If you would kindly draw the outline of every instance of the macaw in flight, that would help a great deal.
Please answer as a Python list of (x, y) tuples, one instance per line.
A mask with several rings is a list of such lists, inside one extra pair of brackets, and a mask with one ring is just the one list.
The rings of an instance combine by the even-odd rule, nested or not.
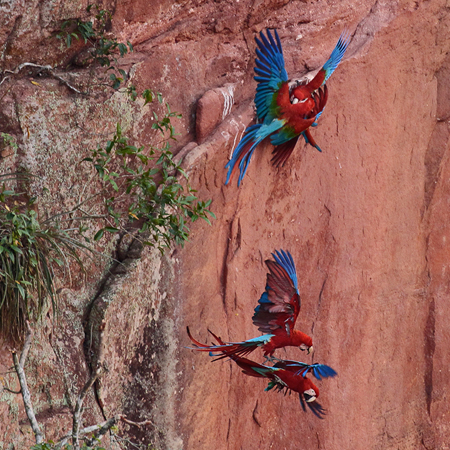
[(321, 150), (312, 137), (309, 128), (315, 126), (326, 104), (328, 96), (326, 82), (340, 62), (349, 44), (351, 36), (347, 30), (342, 33), (329, 59), (311, 81), (302, 84), (298, 82), (290, 83), (286, 72), (282, 48), (278, 33), (274, 29), (274, 38), (268, 28), (267, 37), (260, 31), (261, 40), (255, 38), (257, 44), (256, 55), (255, 79), (258, 83), (255, 97), (256, 111), (258, 123), (252, 125), (247, 128), (243, 137), (233, 152), (231, 160), (225, 166), (228, 170), (225, 184), (227, 185), (239, 167), (238, 187), (245, 174), (252, 155), (257, 145), (269, 136), (274, 147), (272, 162), (275, 166), (283, 165), (291, 154), (301, 134), (305, 141), (320, 151)]
[[(234, 361), (242, 368), (244, 373), (250, 376), (268, 378), (269, 384), (265, 390), (268, 391), (275, 387), (279, 391), (291, 391), (298, 392), (300, 401), (303, 411), (306, 411), (305, 403), (317, 417), (322, 418), (326, 412), (322, 406), (316, 401), (319, 395), (319, 388), (306, 376), (309, 371), (320, 381), (322, 378), (333, 377), (337, 375), (336, 371), (330, 367), (326, 365), (316, 363), (311, 365), (302, 362), (287, 360), (280, 360), (272, 367), (257, 363), (246, 358), (237, 355), (236, 352), (231, 352), (226, 347), (230, 344), (225, 343), (222, 339), (210, 331), (219, 345), (209, 346), (199, 343), (193, 339), (187, 328), (190, 339), (199, 347), (195, 349), (208, 351), (210, 348), (215, 347), (215, 353), (219, 348), (223, 348), (221, 356), (215, 359), (222, 359), (228, 357)], [(217, 356), (211, 352), (209, 356)]]
[[(240, 342), (225, 343), (217, 345), (205, 345), (195, 340), (187, 327), (188, 334), (197, 351), (207, 351), (221, 359), (232, 355), (245, 356), (261, 346), (266, 357), (271, 357), (276, 349), (288, 346), (298, 347), (302, 350), (307, 350), (309, 355), (313, 348), (311, 337), (300, 331), (293, 329), (300, 310), (300, 297), (298, 289), (297, 274), (292, 256), (288, 251), (280, 250), (272, 254), (275, 261), (267, 260), (265, 262), (269, 270), (267, 277), (266, 288), (258, 302), (253, 318), (253, 322), (264, 335), (255, 338)], [(210, 331), (215, 338), (219, 339)]]
[(229, 356), (239, 366), (243, 369), (243, 373), (255, 377), (264, 377), (269, 379), (269, 383), (265, 391), (268, 391), (274, 388), (278, 391), (293, 391), (299, 393), (299, 397), (302, 408), (306, 413), (305, 403), (316, 416), (321, 419), (326, 414), (326, 410), (316, 401), (319, 396), (319, 388), (306, 376), (309, 370), (320, 381), (322, 378), (333, 377), (337, 375), (336, 371), (327, 365), (317, 363), (310, 365), (301, 362), (286, 360), (280, 360), (272, 367), (257, 363), (246, 358), (241, 357), (234, 355)]

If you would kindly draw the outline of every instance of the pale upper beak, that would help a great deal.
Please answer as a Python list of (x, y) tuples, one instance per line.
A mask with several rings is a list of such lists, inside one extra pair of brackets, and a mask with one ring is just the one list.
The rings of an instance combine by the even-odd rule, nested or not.
[(314, 402), (316, 399), (316, 392), (311, 388), (303, 393), (305, 400), (308, 403)]

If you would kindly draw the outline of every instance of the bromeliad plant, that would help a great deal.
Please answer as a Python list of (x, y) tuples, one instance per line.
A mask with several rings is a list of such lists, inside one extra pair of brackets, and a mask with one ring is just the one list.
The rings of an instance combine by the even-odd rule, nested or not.
[[(210, 224), (208, 216), (215, 218), (214, 214), (208, 209), (212, 201), (199, 201), (195, 195), (195, 191), (189, 184), (187, 176), (170, 150), (169, 140), (175, 140), (176, 133), (170, 119), (181, 116), (172, 111), (166, 102), (166, 112), (160, 119), (155, 112), (152, 128), (158, 131), (164, 138), (162, 148), (151, 146), (149, 151), (145, 151), (145, 146), (138, 147), (131, 145), (129, 139), (123, 135), (121, 125), (117, 124), (116, 131), (112, 139), (108, 141), (105, 147), (90, 151), (92, 155), (84, 160), (92, 162), (104, 186), (106, 209), (111, 223), (100, 229), (93, 239), (98, 240), (107, 232), (127, 232), (127, 226), (131, 220), (133, 227), (138, 229), (142, 236), (144, 245), (155, 246), (162, 252), (173, 243), (183, 245), (189, 236), (189, 223), (201, 218)], [(157, 98), (160, 104), (164, 102), (161, 94), (155, 94), (147, 89), (142, 95), (146, 104)]]
[(34, 207), (35, 199), (23, 200), (23, 196), (10, 189), (6, 189), (5, 182), (13, 180), (14, 175), (0, 175), (4, 182), (0, 192), (0, 337), (13, 342), (20, 342), (25, 334), (25, 320), (38, 321), (50, 306), (55, 313), (57, 309), (57, 296), (54, 281), (54, 267), (59, 266), (68, 267), (67, 258), (72, 258), (82, 267), (77, 250), (87, 248), (83, 243), (70, 236), (68, 231), (60, 228), (58, 223), (54, 220), (40, 221)]

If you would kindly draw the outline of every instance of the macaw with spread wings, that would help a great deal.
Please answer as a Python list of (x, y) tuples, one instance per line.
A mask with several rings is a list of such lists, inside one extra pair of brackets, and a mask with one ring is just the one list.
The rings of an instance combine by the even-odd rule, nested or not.
[[(321, 419), (326, 414), (326, 410), (316, 401), (319, 395), (319, 388), (306, 376), (309, 371), (320, 381), (322, 378), (333, 377), (337, 375), (336, 371), (327, 365), (314, 363), (310, 365), (302, 362), (287, 360), (278, 360), (272, 367), (257, 363), (248, 359), (231, 352), (226, 347), (230, 344), (225, 343), (222, 339), (211, 332), (218, 344), (214, 346), (207, 346), (196, 342), (191, 336), (188, 328), (188, 333), (192, 341), (201, 347), (195, 349), (206, 350), (215, 347), (217, 352), (217, 348), (224, 348), (221, 356), (215, 359), (222, 359), (228, 357), (243, 369), (244, 374), (255, 377), (266, 378), (270, 381), (265, 391), (268, 391), (274, 388), (278, 391), (283, 391), (287, 392), (292, 391), (299, 393), (299, 398), (303, 411), (306, 411), (305, 403), (315, 415)], [(211, 353), (210, 356), (218, 356)]]
[(319, 396), (319, 388), (306, 376), (309, 371), (319, 380), (324, 378), (337, 376), (337, 372), (327, 365), (314, 363), (310, 365), (301, 362), (286, 360), (280, 360), (272, 367), (257, 363), (248, 359), (232, 355), (230, 357), (237, 365), (243, 369), (243, 373), (255, 377), (264, 377), (269, 379), (269, 384), (265, 390), (268, 391), (274, 388), (278, 391), (283, 391), (287, 392), (292, 391), (299, 393), (299, 398), (303, 411), (306, 411), (305, 403), (313, 413), (322, 420), (327, 411), (316, 401)]
[(275, 146), (273, 153), (272, 163), (276, 166), (283, 165), (291, 154), (300, 136), (304, 137), (305, 141), (321, 151), (310, 133), (310, 127), (315, 126), (326, 105), (328, 94), (326, 82), (340, 62), (350, 42), (351, 35), (347, 30), (342, 33), (329, 59), (312, 80), (306, 83), (289, 82), (286, 70), (280, 38), (274, 29), (274, 37), (268, 28), (266, 37), (262, 31), (260, 34), (261, 40), (257, 38), (255, 78), (258, 84), (255, 97), (256, 111), (258, 123), (252, 125), (247, 128), (243, 137), (233, 152), (231, 160), (225, 166), (228, 170), (225, 185), (229, 182), (239, 167), (238, 187), (245, 174), (252, 155), (257, 145), (270, 136), (271, 143)]
[[(274, 261), (270, 260), (265, 261), (269, 271), (267, 275), (266, 288), (258, 302), (253, 318), (253, 322), (264, 335), (241, 342), (224, 343), (219, 345), (205, 345), (195, 340), (192, 336), (188, 327), (187, 332), (197, 351), (209, 351), (220, 359), (233, 355), (244, 356), (252, 352), (258, 347), (262, 347), (265, 356), (271, 357), (276, 349), (288, 346), (298, 347), (302, 350), (312, 351), (312, 338), (299, 330), (295, 330), (294, 326), (300, 310), (300, 298), (296, 270), (292, 256), (288, 251), (280, 250), (272, 254)], [(217, 339), (211, 331), (209, 332)]]

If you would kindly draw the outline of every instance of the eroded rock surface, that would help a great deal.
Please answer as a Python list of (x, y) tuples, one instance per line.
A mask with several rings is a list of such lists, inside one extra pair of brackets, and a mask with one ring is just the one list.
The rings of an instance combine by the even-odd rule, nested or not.
[[(183, 148), (183, 164), (200, 199), (213, 198), (211, 208), (217, 216), (211, 227), (201, 221), (193, 224), (190, 242), (161, 259), (156, 252), (144, 251), (110, 287), (105, 308), (108, 373), (104, 376), (101, 387), (106, 414), (125, 413), (133, 420), (151, 419), (154, 424), (143, 429), (127, 428), (130, 436), (161, 449), (393, 449), (445, 450), (450, 443), (448, 386), (449, 306), (449, 116), (450, 7), (445, 0), (415, 1), (287, 1), (151, 2), (136, 0), (116, 3), (111, 30), (122, 40), (131, 40), (136, 51), (121, 61), (139, 90), (149, 87), (164, 94), (172, 109), (184, 113), (176, 127), (179, 134), (177, 151)], [(91, 175), (78, 163), (97, 142), (98, 133), (110, 134), (119, 119), (141, 144), (151, 144), (151, 111), (127, 106), (118, 93), (94, 99), (80, 96), (53, 78), (35, 78), (36, 73), (10, 74), (0, 86), (0, 129), (16, 137), (20, 150), (1, 159), (2, 171), (22, 165), (43, 177), (32, 186), (41, 193), (45, 180), (59, 191), (59, 199), (46, 199), (49, 209), (73, 204)], [(310, 357), (293, 348), (278, 353), (279, 357), (326, 363), (337, 370), (339, 377), (319, 382), (320, 400), (329, 413), (323, 422), (301, 410), (297, 397), (264, 392), (266, 382), (245, 376), (229, 361), (210, 362), (209, 356), (187, 350), (186, 324), (200, 341), (209, 342), (208, 327), (226, 340), (238, 341), (259, 335), (250, 318), (265, 284), (265, 261), (276, 248), (289, 249), (296, 263), (303, 306), (296, 326), (313, 336), (315, 352)], [(283, 169), (270, 166), (271, 147), (268, 143), (257, 148), (241, 187), (224, 185), (227, 158), (253, 117), (255, 33), (267, 27), (279, 29), (288, 72), (293, 78), (322, 66), (344, 27), (355, 33), (345, 58), (328, 82), (330, 100), (313, 134), (324, 153), (300, 143)], [(27, 368), (37, 410), (50, 440), (69, 425), (71, 402), (89, 373), (85, 356), (85, 316), (102, 291), (110, 262), (91, 262), (86, 280), (79, 273), (63, 292), (61, 321), (53, 331), (50, 322), (36, 338)], [(25, 61), (62, 67), (70, 56), (56, 44), (46, 45), (62, 20), (84, 15), (85, 2), (71, 2), (71, 7), (39, 1), (0, 5), (10, 15), (0, 29), (2, 67), (12, 70)], [(0, 399), (0, 447), (27, 448), (33, 441), (20, 398), (3, 390)], [(102, 420), (99, 405), (93, 394), (88, 400), (86, 424)], [(0, 349), (0, 368), (3, 373), (12, 365), (7, 347)], [(231, 109), (221, 91), (233, 86)], [(89, 141), (82, 141), (80, 129), (93, 128)], [(11, 373), (1, 380), (16, 389)], [(115, 241), (105, 247), (112, 254)]]

